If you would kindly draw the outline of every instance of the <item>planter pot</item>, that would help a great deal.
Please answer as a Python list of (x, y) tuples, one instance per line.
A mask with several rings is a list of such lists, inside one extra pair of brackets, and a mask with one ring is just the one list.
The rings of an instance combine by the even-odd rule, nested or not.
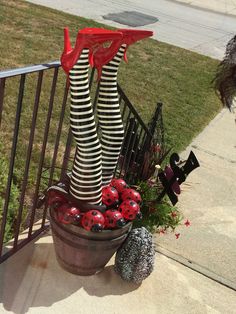
[(57, 222), (51, 210), (50, 211), (50, 220), (54, 245), (57, 260), (61, 267), (74, 274), (81, 275), (92, 275), (101, 271), (126, 238), (132, 227), (132, 223), (129, 223), (120, 229), (112, 230), (105, 230), (99, 233), (91, 232), (74, 225), (63, 225)]

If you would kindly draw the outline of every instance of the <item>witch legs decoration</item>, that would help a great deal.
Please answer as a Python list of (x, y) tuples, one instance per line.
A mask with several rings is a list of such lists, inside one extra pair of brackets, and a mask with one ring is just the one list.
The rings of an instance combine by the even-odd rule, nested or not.
[[(107, 64), (102, 67), (102, 72), (99, 87), (98, 101), (97, 106), (99, 123), (102, 133), (101, 139), (102, 153), (102, 185), (108, 185), (111, 181), (116, 167), (124, 137), (124, 130), (119, 105), (117, 85), (117, 76), (118, 68), (123, 57), (124, 57), (127, 62), (126, 52), (129, 45), (137, 41), (153, 35), (151, 31), (146, 31), (123, 29), (117, 30), (122, 33), (121, 45), (115, 57)], [(100, 62), (105, 52), (104, 48), (100, 47), (96, 52), (94, 58), (94, 65), (99, 68)]]
[[(152, 35), (151, 31), (121, 30), (115, 32), (99, 29), (86, 29), (78, 33), (75, 49), (73, 51), (66, 43), (64, 53), (62, 57), (62, 66), (69, 74), (71, 96), (70, 119), (71, 129), (77, 144), (76, 154), (72, 171), (69, 191), (76, 199), (97, 205), (101, 203), (101, 186), (109, 184), (113, 176), (120, 152), (124, 136), (124, 131), (120, 112), (117, 87), (117, 71), (122, 58), (125, 54), (128, 46), (138, 40)], [(93, 63), (98, 69), (102, 69), (97, 106), (99, 123), (102, 132), (101, 143), (98, 138), (94, 117), (89, 94), (88, 73), (89, 65), (89, 61)], [(112, 41), (112, 45), (108, 48), (100, 46), (93, 55), (92, 47), (107, 41)], [(77, 57), (76, 64), (70, 65), (71, 69), (68, 68), (68, 60), (75, 60), (75, 54)], [(85, 40), (81, 42), (80, 40), (90, 36), (90, 40)], [(68, 42), (68, 34), (66, 30), (66, 36), (65, 41)], [(80, 54), (76, 53), (76, 49), (80, 51)]]
[[(89, 67), (89, 54), (92, 58), (93, 48), (96, 44), (100, 44), (109, 40), (115, 40), (121, 37), (120, 33), (98, 29), (86, 29), (79, 32), (78, 35), (75, 49), (69, 51), (65, 51), (62, 58), (62, 67), (66, 59), (70, 60), (76, 55), (78, 59), (69, 71), (69, 76), (71, 96), (70, 117), (70, 121), (71, 129), (77, 145), (76, 149), (76, 153), (71, 176), (69, 193), (80, 201), (84, 201), (93, 204), (101, 204), (101, 184), (102, 178), (101, 149), (101, 145), (97, 134), (95, 121), (90, 98), (89, 91), (88, 73)], [(66, 37), (68, 37), (68, 31), (66, 31)], [(79, 55), (76, 49), (81, 51)]]
[(84, 48), (79, 59), (70, 71), (69, 73), (71, 97), (70, 116), (70, 123), (72, 132), (77, 145), (76, 154), (71, 175), (70, 188), (70, 194), (82, 201), (86, 201), (92, 204), (99, 204), (101, 201), (101, 177), (102, 173), (101, 156), (101, 147), (96, 130), (96, 127), (89, 94), (88, 74), (89, 66), (89, 62), (88, 60), (89, 50)]
[[(129, 45), (137, 41), (153, 35), (152, 31), (144, 31), (121, 29), (117, 31), (111, 31), (103, 29), (91, 28), (86, 28), (78, 32), (74, 50), (70, 44), (68, 29), (65, 29), (64, 36), (65, 36), (64, 51), (61, 58), (62, 67), (68, 75), (69, 79), (71, 99), (70, 112), (70, 124), (72, 133), (76, 142), (76, 152), (71, 175), (68, 193), (57, 187), (53, 186), (48, 189), (51, 193), (60, 191), (63, 195), (54, 194), (48, 204), (56, 204), (65, 202), (64, 198), (73, 204), (80, 206), (86, 204), (86, 211), (91, 208), (95, 209), (102, 204), (102, 186), (108, 185), (113, 177), (119, 156), (124, 136), (124, 130), (119, 105), (117, 85), (117, 74), (119, 65), (123, 57), (127, 62), (126, 51)], [(89, 70), (89, 64), (97, 68), (100, 81), (97, 106), (99, 125), (102, 134), (99, 140), (89, 92), (88, 72)], [(118, 214), (110, 213), (114, 219), (116, 214), (117, 221), (121, 219)], [(76, 212), (77, 218), (79, 217), (79, 212), (70, 207), (70, 212)], [(104, 47), (103, 43), (109, 43), (109, 47)], [(68, 222), (63, 217), (63, 223)], [(92, 213), (98, 218), (99, 214)], [(135, 210), (138, 211), (138, 204)]]
[[(124, 45), (122, 45), (117, 54), (108, 64), (103, 66), (102, 71), (102, 75), (100, 80), (98, 100), (97, 104), (97, 108), (99, 123), (102, 133), (101, 139), (102, 153), (102, 185), (108, 185), (112, 179), (113, 175), (119, 156), (121, 147), (124, 137), (124, 130), (120, 111), (117, 87), (117, 73), (119, 65), (124, 53), (125, 49)], [(96, 54), (95, 57), (96, 60)]]

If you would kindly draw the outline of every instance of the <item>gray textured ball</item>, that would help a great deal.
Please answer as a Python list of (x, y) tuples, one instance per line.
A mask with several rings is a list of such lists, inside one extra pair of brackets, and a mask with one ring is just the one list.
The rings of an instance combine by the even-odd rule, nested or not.
[(130, 233), (126, 240), (116, 253), (115, 262), (115, 271), (120, 275), (122, 279), (139, 284), (150, 275), (153, 270), (154, 266), (155, 251), (153, 242), (152, 235), (146, 228), (142, 227), (141, 228), (133, 229)]

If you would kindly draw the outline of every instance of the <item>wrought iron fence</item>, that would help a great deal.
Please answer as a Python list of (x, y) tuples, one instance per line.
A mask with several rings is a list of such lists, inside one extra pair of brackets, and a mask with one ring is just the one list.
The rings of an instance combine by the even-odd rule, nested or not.
[[(68, 85), (59, 62), (53, 62), (46, 64), (36, 65), (18, 69), (0, 72), (0, 134), (1, 138), (0, 145), (0, 262), (2, 262), (44, 231), (48, 227), (47, 216), (47, 208), (44, 201), (43, 191), (54, 182), (64, 179), (72, 164), (75, 152), (72, 135), (69, 129), (68, 94)], [(119, 85), (118, 87), (120, 106), (125, 129), (125, 138), (116, 172), (117, 176), (121, 176), (131, 181), (142, 173), (144, 154), (149, 148), (154, 135), (163, 146), (163, 127), (161, 111), (162, 104), (158, 104), (157, 109), (150, 123), (147, 127)], [(96, 106), (98, 86), (94, 83), (94, 70), (90, 76), (90, 88), (94, 90), (94, 111)], [(134, 168), (140, 171), (129, 171)]]

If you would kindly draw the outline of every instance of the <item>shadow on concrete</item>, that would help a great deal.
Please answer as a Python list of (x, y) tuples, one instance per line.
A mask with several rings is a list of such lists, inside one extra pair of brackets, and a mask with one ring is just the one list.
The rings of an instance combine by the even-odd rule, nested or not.
[(111, 266), (106, 266), (104, 270), (100, 273), (94, 276), (90, 276), (84, 279), (84, 283), (83, 287), (89, 295), (93, 296), (102, 297), (109, 295), (121, 295), (126, 294), (139, 288), (141, 284), (137, 285), (137, 284), (127, 282), (122, 279), (115, 273), (113, 265), (109, 265)]
[(79, 297), (88, 295), (93, 296), (102, 297), (110, 295), (122, 295), (137, 289), (140, 286), (123, 281), (114, 271), (112, 265), (107, 266), (101, 273), (91, 276), (77, 276), (64, 271), (57, 263), (52, 243), (43, 243), (48, 241), (51, 237), (46, 236), (41, 238), (39, 243), (31, 243), (10, 258), (0, 266), (0, 301), (6, 311), (11, 311), (16, 314), (24, 314), (32, 307), (49, 307), (53, 304), (67, 298), (82, 288), (83, 290), (79, 292)]

